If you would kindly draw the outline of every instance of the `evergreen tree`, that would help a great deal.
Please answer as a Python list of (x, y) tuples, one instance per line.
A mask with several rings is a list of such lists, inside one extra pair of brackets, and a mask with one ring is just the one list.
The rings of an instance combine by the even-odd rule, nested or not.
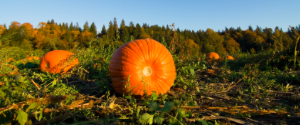
[(60, 26), (61, 31), (65, 30), (65, 24), (64, 21), (62, 25), (58, 25)]
[(74, 27), (72, 22), (71, 21), (69, 28), (70, 32), (71, 31), (75, 30), (75, 27)]
[(118, 28), (117, 19), (115, 17), (114, 19), (113, 27), (116, 35), (116, 32), (117, 34)]
[(114, 26), (111, 20), (109, 23), (109, 26), (107, 30), (107, 34), (109, 39), (112, 40), (113, 40), (115, 36), (115, 31)]
[(76, 28), (75, 29), (80, 31), (81, 33), (82, 31), (81, 26), (80, 28), (78, 21), (76, 24)]
[(178, 35), (179, 33), (180, 35), (180, 29), (178, 27), (176, 31)]
[(103, 34), (104, 36), (107, 32), (104, 24), (101, 31), (102, 36)]
[(225, 28), (225, 32), (228, 32), (229, 30), (226, 26)]
[(123, 20), (121, 21), (120, 34), (120, 40), (124, 42), (125, 43), (129, 41), (130, 40), (129, 37), (129, 33), (126, 26), (125, 25), (125, 21)]
[(237, 32), (242, 33), (242, 30), (239, 26), (237, 29)]
[(68, 23), (65, 23), (65, 29), (69, 29)]
[(253, 29), (251, 25), (249, 25), (248, 30), (252, 31), (253, 33)]
[(261, 28), (257, 25), (256, 29), (255, 30), (255, 31), (258, 35), (262, 33), (262, 32)]
[(135, 28), (134, 23), (132, 21), (129, 23), (129, 27), (128, 31), (130, 35), (133, 35), (133, 32)]
[(79, 30), (79, 24), (80, 23), (76, 22), (75, 30)]
[(84, 30), (83, 28), (84, 31), (87, 30), (89, 31), (89, 26), (87, 20), (86, 23), (84, 25)]
[(93, 22), (90, 27), (89, 30), (89, 32), (93, 33), (96, 37), (97, 34), (97, 30), (95, 25), (94, 22)]
[(54, 19), (52, 19), (50, 23), (51, 24), (55, 24)]
[(265, 28), (264, 30), (263, 28), (263, 33), (266, 34), (264, 39), (265, 39), (267, 43), (273, 43), (272, 37), (273, 33), (272, 28)]
[(133, 36), (135, 37), (133, 38), (138, 38), (143, 32), (142, 33), (142, 29), (139, 23), (137, 23), (136, 26), (135, 31), (137, 32), (134, 32)]
[(149, 27), (150, 26), (145, 23), (144, 22), (142, 26), (144, 29), (149, 28)]
[(125, 26), (125, 22), (123, 18), (120, 25), (120, 29), (122, 26)]
[(279, 30), (279, 27), (277, 25), (274, 30), (274, 31)]
[(159, 33), (160, 37), (165, 37), (165, 33), (166, 29), (164, 25), (159, 29), (161, 29)]
[(163, 32), (167, 31), (166, 30), (165, 26), (163, 25), (161, 29), (162, 29)]
[(166, 31), (170, 31), (170, 29), (169, 25), (166, 25)]
[(165, 36), (165, 38), (168, 38), (166, 40), (168, 44), (170, 41), (171, 41), (172, 37), (170, 33), (171, 30), (168, 24), (166, 27)]

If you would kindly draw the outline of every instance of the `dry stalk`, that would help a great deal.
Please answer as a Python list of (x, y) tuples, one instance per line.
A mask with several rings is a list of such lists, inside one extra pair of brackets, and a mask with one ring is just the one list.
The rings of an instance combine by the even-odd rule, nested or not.
[(173, 33), (174, 33), (170, 44), (170, 49), (174, 54), (176, 52), (176, 48), (175, 45), (178, 44), (177, 34), (176, 31), (174, 23), (171, 25), (170, 26)]

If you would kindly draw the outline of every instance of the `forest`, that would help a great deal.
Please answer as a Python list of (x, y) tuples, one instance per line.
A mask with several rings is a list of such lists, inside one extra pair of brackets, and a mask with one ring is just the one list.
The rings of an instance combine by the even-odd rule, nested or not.
[[(271, 49), (275, 51), (280, 51), (285, 49), (292, 45), (295, 40), (294, 33), (289, 27), (287, 32), (283, 32), (282, 28), (276, 27), (274, 29), (270, 28), (262, 28), (258, 26), (254, 29), (251, 25), (247, 30), (243, 30), (239, 27), (235, 28), (231, 27), (229, 28), (225, 27), (225, 29), (221, 31), (214, 31), (208, 28), (204, 31), (204, 30), (193, 31), (176, 28), (174, 24), (163, 26), (154, 25), (150, 26), (145, 23), (141, 25), (137, 23), (136, 25), (131, 21), (129, 25), (125, 25), (125, 21), (122, 19), (120, 26), (117, 24), (117, 20), (115, 17), (114, 20), (109, 22), (108, 28), (104, 25), (103, 25), (100, 33), (97, 33), (97, 28), (94, 22), (90, 26), (87, 21), (81, 29), (78, 23), (74, 24), (71, 22), (70, 24), (66, 23), (58, 24), (53, 20), (45, 22), (40, 22), (36, 29), (29, 23), (20, 24), (19, 22), (14, 21), (7, 27), (5, 24), (0, 26), (0, 47), (6, 47), (10, 46), (19, 47), (29, 50), (41, 49), (45, 51), (49, 51), (57, 49), (68, 50), (72, 49), (75, 47), (83, 48), (96, 47), (103, 43), (105, 46), (112, 45), (119, 46), (135, 39), (141, 39), (150, 38), (159, 41), (167, 47), (171, 47), (173, 41), (175, 46), (173, 51), (182, 55), (196, 55), (211, 52), (215, 52), (221, 55), (230, 55), (245, 52), (267, 50)], [(300, 25), (292, 28), (300, 34)], [(177, 39), (171, 39), (175, 37)]]

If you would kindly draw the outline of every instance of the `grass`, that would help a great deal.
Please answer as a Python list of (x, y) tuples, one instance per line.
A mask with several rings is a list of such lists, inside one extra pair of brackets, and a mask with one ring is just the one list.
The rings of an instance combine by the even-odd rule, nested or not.
[[(183, 59), (176, 55), (173, 55), (177, 74), (174, 85), (168, 93), (164, 95), (158, 95), (154, 94), (141, 98), (136, 98), (129, 95), (119, 95), (115, 93), (112, 87), (108, 70), (109, 62), (116, 47), (110, 45), (107, 47), (101, 46), (96, 48), (78, 49), (73, 50), (79, 60), (80, 64), (65, 75), (58, 75), (40, 72), (39, 67), (39, 61), (28, 62), (24, 64), (21, 60), (30, 56), (42, 56), (47, 53), (39, 50), (33, 51), (27, 51), (14, 48), (2, 48), (0, 51), (1, 67), (0, 74), (5, 74), (0, 77), (0, 124), (88, 124), (204, 124), (229, 124), (227, 125), (248, 123), (257, 124), (299, 124), (299, 118), (300, 114), (299, 107), (299, 85), (300, 81), (298, 68), (293, 66), (294, 56), (288, 52), (281, 52), (275, 55), (271, 52), (249, 53), (238, 54), (233, 62), (226, 60), (218, 62), (209, 63), (205, 61), (205, 57), (192, 57), (187, 59)], [(17, 73), (9, 74), (15, 69), (5, 66), (10, 65), (17, 67)], [(10, 62), (4, 61), (13, 57), (16, 61)]]

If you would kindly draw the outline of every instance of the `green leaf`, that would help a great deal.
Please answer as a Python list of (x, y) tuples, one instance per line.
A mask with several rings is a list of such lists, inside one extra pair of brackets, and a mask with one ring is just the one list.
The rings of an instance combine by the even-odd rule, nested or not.
[(175, 118), (171, 118), (171, 120), (170, 118), (168, 124), (171, 125), (178, 125), (178, 123), (176, 119)]
[(153, 124), (153, 119), (154, 115), (151, 115), (147, 113), (145, 113), (140, 117), (139, 122), (142, 124)]
[(149, 111), (151, 112), (157, 110), (159, 108), (159, 104), (156, 102), (151, 102), (149, 106)]
[(158, 97), (156, 93), (153, 93), (151, 94), (152, 100), (157, 100)]
[(38, 119), (38, 115), (37, 117), (38, 113), (34, 113), (35, 115), (35, 119)]
[(2, 86), (1, 88), (0, 86), (0, 90), (6, 90), (10, 87), (6, 86)]
[(171, 102), (165, 102), (164, 107), (162, 110), (164, 112), (168, 112), (173, 108), (174, 104)]
[(71, 102), (74, 98), (75, 100), (75, 96), (68, 96), (66, 102), (66, 104), (70, 104), (68, 103)]
[(141, 107), (138, 107), (136, 113), (136, 118), (139, 118), (140, 108)]
[(24, 89), (27, 88), (28, 83), (27, 85), (24, 81), (24, 80), (21, 82), (20, 82), (18, 87), (20, 87)]
[(191, 100), (188, 104), (188, 106), (197, 106), (197, 102), (192, 100), (192, 102)]
[(133, 96), (129, 95), (124, 97), (127, 99), (130, 99), (131, 101), (131, 97)]
[(3, 99), (4, 98), (6, 94), (0, 89), (0, 95)]
[(44, 110), (43, 108), (40, 112), (40, 115), (38, 121), (42, 121), (41, 120), (43, 116), (43, 110)]
[(191, 67), (190, 72), (192, 76), (195, 76), (194, 68), (193, 70)]
[(198, 120), (204, 125), (208, 125), (208, 123), (204, 120)]
[(161, 116), (156, 116), (158, 117), (155, 117), (153, 121), (154, 121), (154, 123), (158, 124), (162, 124), (164, 120), (165, 119)]
[(13, 88), (19, 92), (23, 92), (25, 93), (28, 92), (23, 89), (19, 87), (15, 87)]
[(185, 118), (185, 111), (183, 109), (179, 108), (177, 108), (176, 113), (179, 115), (177, 117), (179, 118), (177, 119), (181, 121), (184, 116)]
[(27, 110), (34, 109), (36, 107), (38, 103), (36, 102), (32, 103), (27, 109)]
[(51, 87), (55, 87), (53, 86), (56, 85), (56, 80), (54, 80), (51, 86)]
[(215, 125), (220, 125), (216, 120), (215, 121)]
[(20, 111), (19, 109), (17, 118), (18, 122), (22, 125), (26, 125), (25, 124), (27, 120), (28, 114), (25, 112), (21, 110)]
[(14, 77), (15, 81), (20, 82), (24, 81), (23, 80), (21, 74), (16, 74)]

